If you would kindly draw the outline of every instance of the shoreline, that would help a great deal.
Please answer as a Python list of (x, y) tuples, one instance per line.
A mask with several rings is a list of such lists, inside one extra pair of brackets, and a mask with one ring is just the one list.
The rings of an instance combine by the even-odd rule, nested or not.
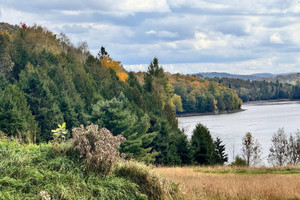
[(184, 113), (176, 114), (176, 117), (188, 117), (197, 116), (212, 115), (230, 114), (231, 114), (244, 111), (247, 109), (234, 109), (236, 110), (225, 111), (209, 112), (199, 113), (195, 112), (191, 113)]
[[(244, 109), (240, 108), (242, 109), (237, 109), (228, 111), (224, 111), (210, 112), (199, 113), (195, 112), (189, 113), (184, 113), (176, 114), (176, 117), (184, 117), (201, 116), (213, 115), (230, 114), (244, 111), (247, 109)], [(269, 103), (283, 102), (296, 101), (300, 102), (300, 100), (298, 99), (273, 99), (269, 100), (263, 100), (251, 101), (243, 102), (242, 106), (243, 105), (258, 103), (266, 103), (271, 102)]]
[(242, 106), (244, 104), (258, 103), (273, 102), (275, 103), (277, 102), (281, 102), (296, 101), (300, 101), (300, 99), (271, 99), (269, 100), (261, 100), (249, 101), (243, 102)]

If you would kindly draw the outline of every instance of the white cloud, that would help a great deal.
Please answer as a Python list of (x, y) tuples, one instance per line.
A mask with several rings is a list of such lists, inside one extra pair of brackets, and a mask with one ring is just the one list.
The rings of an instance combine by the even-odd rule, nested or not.
[(160, 31), (151, 30), (144, 32), (148, 35), (154, 35), (161, 38), (174, 38), (178, 37), (178, 33), (176, 32), (164, 31)]
[[(22, 1), (14, 0), (0, 0), (1, 7), (0, 12), (0, 20), (14, 24), (19, 24), (20, 20), (30, 25), (36, 23), (46, 27), (56, 32), (65, 32), (74, 44), (80, 41), (87, 40), (91, 51), (95, 54), (99, 51), (99, 47), (103, 45), (114, 59), (120, 60), (125, 64), (135, 64), (132, 69), (143, 69), (141, 63), (149, 63), (156, 55), (164, 63), (172, 64), (167, 68), (173, 72), (181, 72), (188, 73), (207, 70), (240, 72), (265, 71), (272, 70), (272, 66), (278, 71), (300, 71), (300, 64), (298, 60), (300, 43), (300, 24), (299, 20), (300, 8), (300, 0), (234, 0), (230, 1), (218, 0), (111, 0), (61, 1), (55, 0), (51, 1), (35, 0)], [(180, 63), (191, 63), (181, 65)]]
[(272, 43), (279, 44), (283, 44), (283, 41), (281, 37), (278, 33), (275, 33), (271, 35), (270, 38), (270, 42)]
[(149, 30), (149, 31), (144, 32), (149, 35), (155, 35), (156, 33), (157, 32), (153, 30)]
[(109, 1), (112, 2), (118, 10), (126, 12), (169, 12), (170, 10), (168, 5), (166, 1), (164, 0), (123, 0), (119, 1)]

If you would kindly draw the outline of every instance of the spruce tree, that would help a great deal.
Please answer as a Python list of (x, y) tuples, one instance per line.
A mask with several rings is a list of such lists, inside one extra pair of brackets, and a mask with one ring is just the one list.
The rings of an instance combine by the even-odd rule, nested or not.
[(134, 125), (136, 121), (136, 117), (129, 109), (125, 107), (125, 102), (120, 100), (121, 99), (114, 98), (113, 99), (104, 101), (98, 101), (97, 104), (93, 105), (92, 110), (92, 122), (100, 126), (100, 127), (104, 127), (111, 131), (114, 135), (117, 135), (123, 133), (125, 137), (128, 137), (132, 132), (133, 125)]
[(37, 128), (37, 124), (32, 115), (28, 105), (27, 104), (24, 94), (17, 86), (13, 85), (8, 85), (4, 91), (0, 95), (0, 130), (5, 133), (9, 136), (21, 136), (21, 139), (26, 139), (30, 142), (33, 142)]
[(193, 158), (196, 163), (205, 165), (209, 164), (213, 164), (213, 158), (215, 149), (212, 137), (211, 138), (210, 132), (207, 127), (199, 123), (198, 123), (195, 128), (191, 139), (191, 143), (193, 154)]
[(22, 89), (25, 94), (26, 99), (29, 105), (30, 105), (30, 109), (35, 118), (38, 123), (41, 130), (40, 137), (41, 141), (48, 141), (52, 139), (52, 135), (51, 130), (55, 128), (59, 124), (63, 123), (63, 116), (61, 112), (57, 101), (46, 85), (44, 80), (39, 72), (29, 63), (24, 70), (20, 73), (19, 77), (18, 86)]
[(220, 138), (217, 137), (215, 141), (214, 140), (215, 149), (214, 160), (214, 164), (218, 164), (223, 165), (224, 163), (228, 161), (228, 156), (225, 151), (225, 146), (220, 139)]

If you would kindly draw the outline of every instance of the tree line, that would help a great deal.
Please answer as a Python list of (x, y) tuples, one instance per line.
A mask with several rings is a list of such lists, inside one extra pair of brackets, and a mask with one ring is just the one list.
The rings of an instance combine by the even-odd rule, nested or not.
[[(272, 142), (269, 148), (268, 162), (274, 166), (283, 166), (288, 164), (293, 165), (300, 164), (300, 131), (298, 130), (295, 134), (291, 134), (288, 136), (285, 132), (284, 128), (279, 128), (277, 132), (274, 133), (271, 140)], [(241, 156), (243, 157), (237, 156), (235, 160), (232, 165), (241, 165), (256, 166), (262, 163), (261, 156), (261, 146), (257, 139), (255, 139), (253, 135), (249, 132), (242, 138), (242, 147)]]
[(240, 109), (242, 101), (234, 90), (227, 87), (215, 81), (210, 81), (190, 75), (175, 74), (170, 76), (170, 81), (174, 89), (174, 94), (173, 98), (177, 113), (189, 113), (194, 112), (198, 113), (209, 112), (228, 111)]
[(277, 81), (268, 81), (264, 80), (260, 81), (254, 81), (238, 79), (228, 78), (207, 78), (207, 80), (215, 81), (223, 85), (236, 91), (238, 95), (244, 102), (249, 101), (265, 100), (282, 99), (300, 99), (300, 82), (298, 81), (294, 85)]

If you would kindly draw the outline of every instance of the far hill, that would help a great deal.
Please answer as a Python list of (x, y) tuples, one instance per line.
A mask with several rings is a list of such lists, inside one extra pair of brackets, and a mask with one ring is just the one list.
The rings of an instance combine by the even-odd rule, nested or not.
[(211, 78), (231, 78), (247, 80), (253, 81), (254, 80), (260, 80), (262, 78), (271, 78), (276, 77), (276, 75), (268, 73), (259, 73), (247, 75), (236, 74), (232, 74), (223, 72), (202, 72), (194, 74), (196, 77)]
[(277, 75), (276, 77), (272, 77), (264, 78), (262, 79), (268, 81), (272, 81), (276, 82), (276, 81), (292, 84), (294, 85), (297, 84), (297, 81), (300, 81), (300, 73), (292, 73), (290, 74), (285, 74)]

